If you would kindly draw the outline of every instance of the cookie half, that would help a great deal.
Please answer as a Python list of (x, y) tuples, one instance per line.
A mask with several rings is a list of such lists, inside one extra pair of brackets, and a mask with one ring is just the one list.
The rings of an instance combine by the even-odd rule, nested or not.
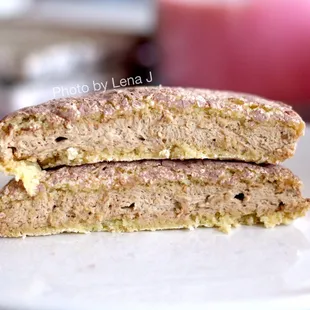
[(28, 193), (34, 195), (41, 178), (41, 169), (65, 165), (72, 166), (105, 161), (129, 161), (147, 159), (209, 159), (232, 160), (260, 163), (277, 163), (293, 156), (298, 138), (303, 135), (305, 126), (301, 118), (289, 106), (276, 102), (245, 94), (197, 89), (157, 87), (142, 87), (138, 88), (127, 88), (95, 93), (84, 97), (59, 99), (40, 105), (19, 110), (3, 119), (0, 124), (0, 168), (7, 173), (15, 176), (23, 181)]
[(305, 214), (310, 205), (309, 200), (302, 198), (300, 191), (301, 183), (287, 168), (271, 165), (261, 166), (245, 163), (202, 160), (176, 161), (166, 160), (162, 161), (149, 161), (93, 164), (75, 167), (65, 167), (46, 171), (39, 187), (39, 191), (33, 198), (28, 195), (21, 182), (11, 181), (0, 193), (0, 236), (13, 237), (55, 234), (65, 232), (82, 232), (101, 231), (130, 232), (144, 230), (153, 230), (204, 227), (216, 227), (225, 232), (240, 224), (262, 224), (268, 227), (288, 223), (292, 220)]

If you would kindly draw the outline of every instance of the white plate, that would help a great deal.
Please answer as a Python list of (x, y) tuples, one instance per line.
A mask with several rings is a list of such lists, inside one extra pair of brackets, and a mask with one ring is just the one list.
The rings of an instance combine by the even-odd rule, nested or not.
[[(0, 309), (62, 309), (66, 310), (77, 309), (141, 310), (190, 309), (253, 309), (310, 310), (310, 214), (305, 218), (299, 219), (289, 226), (283, 226), (268, 230), (258, 227), (243, 227), (235, 229), (229, 236), (212, 229), (198, 229), (194, 231), (173, 231), (124, 234), (96, 233), (85, 235), (65, 235), (19, 239), (0, 239)], [(310, 130), (307, 130), (308, 137), (303, 138), (299, 145), (296, 157), (285, 164), (302, 178), (305, 184), (304, 195), (310, 197), (310, 170), (309, 166), (310, 152)]]

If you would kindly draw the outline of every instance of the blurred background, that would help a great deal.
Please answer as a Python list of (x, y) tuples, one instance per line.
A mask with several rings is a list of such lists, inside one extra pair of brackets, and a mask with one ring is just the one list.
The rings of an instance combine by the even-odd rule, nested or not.
[(88, 91), (136, 84), (186, 86), (233, 90), (253, 93), (273, 99), (281, 100), (291, 104), (306, 120), (310, 121), (310, 0), (157, 0), (12, 0), (0, 2), (0, 113), (1, 117), (13, 110), (23, 107), (40, 103), (53, 98), (82, 94)]

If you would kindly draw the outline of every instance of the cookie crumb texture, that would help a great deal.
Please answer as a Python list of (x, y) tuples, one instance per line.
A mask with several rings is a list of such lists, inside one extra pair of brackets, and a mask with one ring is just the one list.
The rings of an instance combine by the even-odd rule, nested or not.
[(278, 163), (293, 156), (298, 138), (303, 135), (305, 126), (301, 118), (287, 105), (244, 94), (197, 89), (158, 87), (139, 87), (99, 92), (83, 97), (69, 98), (53, 100), (44, 104), (19, 110), (0, 121), (0, 165), (5, 172), (15, 175), (24, 182), (29, 194), (35, 192), (35, 185), (23, 180), (28, 173), (14, 168), (18, 163), (28, 167), (33, 163), (37, 163), (42, 169), (66, 165), (72, 166), (105, 161), (131, 161), (145, 159), (204, 159), (235, 160), (259, 163)]
[(39, 186), (39, 191), (33, 198), (28, 195), (21, 182), (11, 181), (0, 193), (0, 235), (4, 237), (16, 237), (53, 234), (65, 232), (77, 232), (82, 233), (94, 231), (129, 232), (144, 230), (153, 230), (186, 228), (191, 229), (201, 226), (218, 228), (226, 233), (233, 227), (243, 224), (247, 225), (262, 224), (268, 227), (289, 223), (294, 219), (304, 215), (309, 208), (309, 200), (302, 198), (300, 192), (300, 181), (287, 169), (279, 166), (269, 165), (263, 167), (245, 163), (192, 160), (186, 162), (174, 161), (151, 161), (95, 164), (76, 167), (66, 167), (46, 172)]

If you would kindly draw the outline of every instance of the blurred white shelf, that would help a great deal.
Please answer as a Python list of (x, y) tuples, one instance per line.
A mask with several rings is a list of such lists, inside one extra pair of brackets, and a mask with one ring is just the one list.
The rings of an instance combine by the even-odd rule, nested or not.
[(0, 1), (0, 18), (10, 18), (13, 16), (19, 15), (25, 13), (25, 11), (29, 9), (30, 5), (34, 3), (33, 2), (32, 0), (11, 0), (9, 1)]
[(19, 16), (18, 20), (26, 24), (30, 24), (74, 28), (81, 28), (85, 30), (101, 30), (116, 33), (134, 35), (149, 35), (154, 32), (156, 25), (156, 1), (148, 0), (115, 0), (93, 1), (74, 1), (70, 0), (62, 1), (52, 1), (42, 0), (40, 1), (33, 1), (33, 4), (27, 12)]

